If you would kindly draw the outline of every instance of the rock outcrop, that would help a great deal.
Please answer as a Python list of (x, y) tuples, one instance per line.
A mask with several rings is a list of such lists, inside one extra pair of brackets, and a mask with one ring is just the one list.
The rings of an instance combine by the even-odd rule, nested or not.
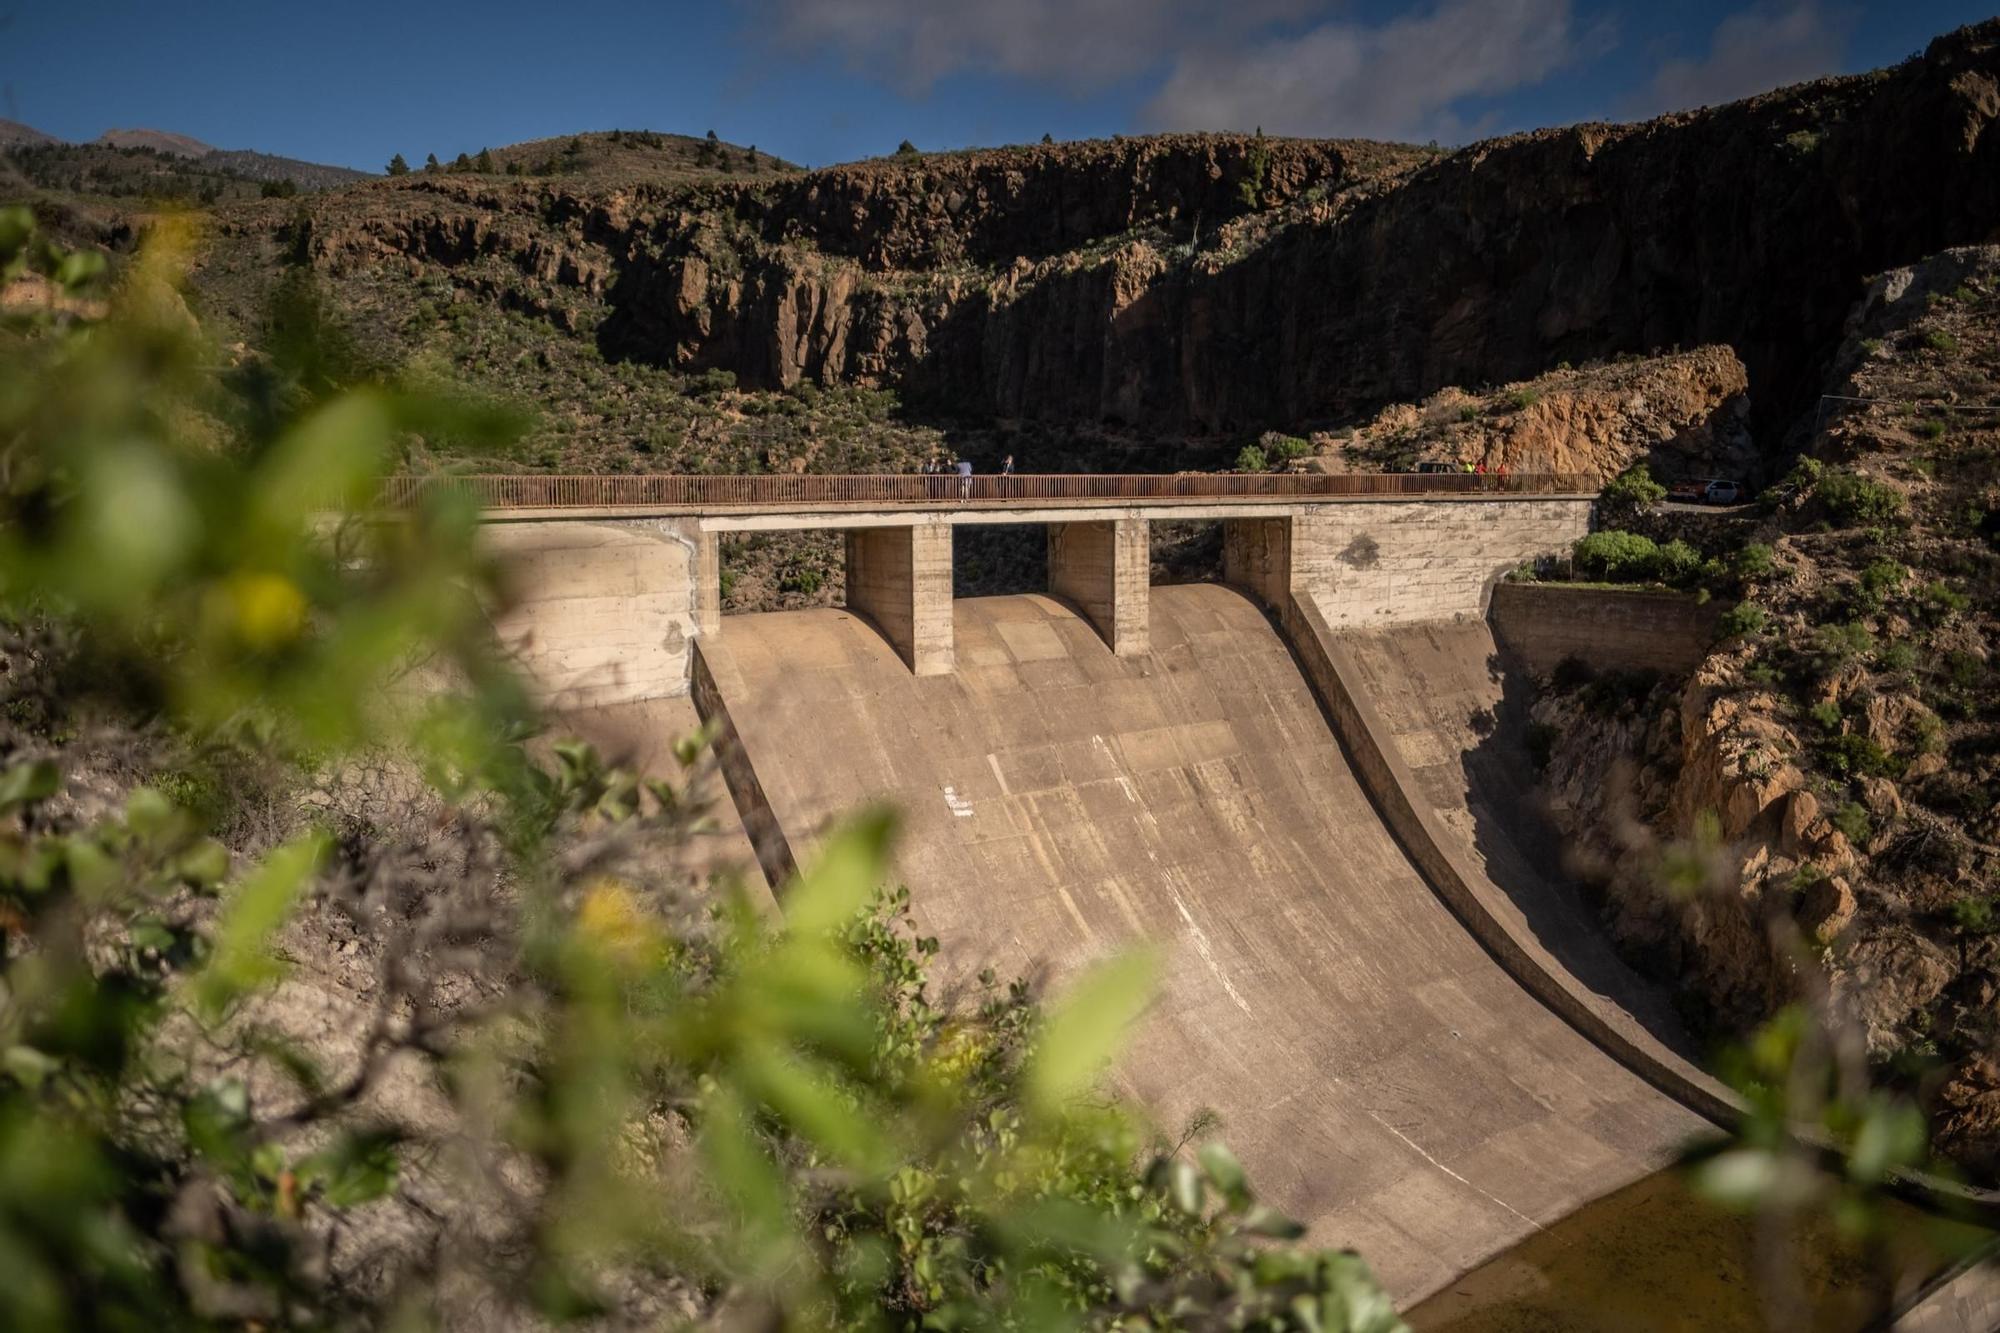
[(1327, 471), (1403, 470), (1426, 461), (1514, 472), (1557, 472), (1606, 480), (1643, 461), (1659, 476), (1702, 475), (1749, 476), (1761, 466), (1749, 425), (1748, 377), (1741, 363), (1728, 347), (1709, 347), (1654, 358), (1636, 358), (1576, 369), (1565, 368), (1485, 394), (1448, 387), (1421, 404), (1396, 404), (1356, 430), (1320, 435), (1321, 453), (1312, 465)]
[(1754, 536), (1743, 595), (1753, 608), (1687, 681), (1553, 681), (1532, 709), (1550, 744), (1546, 778), (1556, 819), (1579, 847), (1579, 870), (1602, 887), (1610, 925), (1633, 952), (1670, 972), (1723, 1032), (1742, 1032), (1789, 1000), (1824, 990), (1884, 1071), (1926, 1097), (1939, 1147), (1991, 1178), (2000, 1149), (2000, 761), (2000, 524), (2000, 417), (1986, 407), (2000, 400), (2000, 246), (1952, 251), (1873, 281), (1851, 318), (1809, 464)]
[[(1634, 125), (1586, 125), (1479, 143), (1449, 155), (1387, 145), (1183, 135), (895, 158), (807, 173), (715, 180), (411, 177), (310, 200), (306, 254), (336, 277), (405, 267), (595, 339), (609, 355), (694, 371), (730, 370), (744, 386), (854, 383), (889, 386), (958, 415), (1128, 426), (1164, 437), (1337, 426), (1447, 387), (1527, 380), (1554, 367), (1681, 347), (1729, 346), (1746, 370), (1760, 431), (1773, 438), (1807, 412), (1863, 275), (2000, 234), (2000, 20), (1950, 33), (1904, 65)], [(224, 231), (268, 233), (295, 225), (290, 206), (238, 209)]]

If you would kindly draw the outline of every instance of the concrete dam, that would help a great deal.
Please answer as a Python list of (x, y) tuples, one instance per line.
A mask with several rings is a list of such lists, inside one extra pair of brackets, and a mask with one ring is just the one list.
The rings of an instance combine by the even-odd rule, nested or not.
[[(1163, 953), (1162, 990), (1112, 1077), (1167, 1133), (1208, 1107), (1270, 1201), (1308, 1222), (1318, 1243), (1358, 1248), (1400, 1302), (1411, 1303), (1581, 1205), (1662, 1167), (1726, 1102), (1691, 1064), (1667, 1006), (1612, 953), (1520, 807), (1525, 760), (1506, 734), (1505, 678), (1483, 613), (1497, 575), (1586, 531), (1591, 505), (1581, 496), (1450, 495), (1435, 497), (1236, 497), (980, 508), (976, 505), (532, 509), (488, 529), (517, 571), (515, 600), (496, 623), (555, 706), (600, 743), (629, 752), (710, 720), (756, 859), (775, 880), (840, 816), (865, 800), (891, 801), (905, 819), (897, 866), (922, 929), (940, 937), (946, 984), (984, 968), (1051, 979), (1144, 940)], [(756, 525), (847, 528), (850, 607), (720, 617), (712, 533)], [(1050, 594), (952, 600), (950, 527), (961, 522), (1047, 522)], [(1145, 524), (1161, 516), (1223, 523), (1224, 581), (1148, 588)]]

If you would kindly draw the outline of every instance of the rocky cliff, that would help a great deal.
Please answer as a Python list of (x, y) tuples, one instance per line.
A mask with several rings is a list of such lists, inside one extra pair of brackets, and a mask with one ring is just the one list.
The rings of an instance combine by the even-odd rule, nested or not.
[[(931, 413), (1129, 427), (1160, 440), (1336, 425), (1443, 388), (1524, 380), (1564, 363), (1714, 344), (1731, 348), (1747, 372), (1756, 425), (1768, 448), (1807, 412), (1863, 276), (2000, 232), (2000, 20), (1946, 35), (1905, 65), (1635, 125), (1586, 125), (1481, 143), (1451, 154), (1367, 144), (1182, 135), (895, 158), (807, 173), (501, 179), (423, 176), (369, 185), (309, 202), (306, 253), (336, 283), (395, 274), (551, 320), (617, 360), (685, 372), (730, 371), (740, 386), (885, 385)], [(238, 240), (301, 225), (289, 207), (235, 209), (222, 228)]]
[(1312, 466), (1325, 472), (1407, 470), (1420, 462), (1439, 462), (1491, 471), (1567, 473), (1605, 481), (1641, 462), (1660, 475), (1749, 476), (1760, 464), (1749, 422), (1748, 377), (1742, 364), (1728, 347), (1707, 347), (1649, 358), (1630, 358), (1579, 368), (1563, 367), (1532, 379), (1483, 393), (1450, 386), (1420, 404), (1395, 404), (1352, 431), (1320, 433), (1313, 438), (1320, 451)]
[(1748, 586), (1744, 606), (1725, 622), (1732, 633), (1687, 681), (1557, 680), (1534, 708), (1549, 743), (1548, 786), (1586, 873), (1603, 885), (1611, 927), (1638, 955), (1664, 966), (1722, 1030), (1740, 1031), (1825, 980), (1887, 1076), (1913, 1082), (1930, 1100), (1941, 1145), (1988, 1178), (2000, 1172), (2000, 621), (2000, 246), (1955, 250), (1876, 279), (1852, 314), (1828, 384), (1831, 399), (1794, 486), (1732, 560)]

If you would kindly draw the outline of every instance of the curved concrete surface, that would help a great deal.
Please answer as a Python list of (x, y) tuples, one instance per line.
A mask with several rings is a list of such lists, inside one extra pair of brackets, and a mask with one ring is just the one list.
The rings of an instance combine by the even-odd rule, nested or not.
[(1692, 1044), (1663, 989), (1634, 973), (1611, 945), (1591, 904), (1562, 870), (1560, 843), (1533, 801), (1536, 778), (1527, 759), (1527, 679), (1524, 671), (1503, 669), (1501, 653), (1484, 621), (1452, 621), (1333, 636), (1328, 648), (1372, 711), (1406, 773), (1410, 798), (1424, 801), (1487, 909), (1543, 970), (1567, 983), (1597, 1017), (1686, 1089), (1681, 1099), (1701, 1103), (1714, 1115), (1727, 1116), (1734, 1098), (1693, 1062)]
[(1413, 1301), (1538, 1227), (1659, 1166), (1705, 1122), (1635, 1077), (1522, 990), (1469, 936), (1426, 885), (1368, 804), (1285, 642), (1248, 598), (1219, 585), (1155, 588), (1150, 654), (1120, 660), (1076, 612), (1044, 596), (957, 602), (958, 673), (916, 678), (868, 622), (840, 610), (733, 617), (716, 649), (730, 714), (774, 812), (796, 846), (864, 798), (889, 798), (906, 812), (900, 866), (923, 926), (946, 941), (942, 957), (961, 970), (1065, 972), (1141, 939), (1156, 941), (1167, 961), (1165, 987), (1116, 1076), (1172, 1132), (1192, 1110), (1212, 1106), (1270, 1200), (1310, 1222), (1318, 1242), (1358, 1247), (1401, 1301)]

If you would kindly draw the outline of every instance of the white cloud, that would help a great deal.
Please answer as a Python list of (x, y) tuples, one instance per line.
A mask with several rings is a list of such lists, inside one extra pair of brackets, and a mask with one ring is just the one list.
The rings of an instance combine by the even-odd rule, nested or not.
[(1600, 45), (1605, 33), (1576, 34), (1569, 0), (1442, 0), (1427, 12), (1372, 26), (1330, 21), (1294, 37), (1270, 40), (1239, 50), (1186, 53), (1143, 112), (1148, 124), (1165, 129), (1251, 129), (1294, 135), (1457, 141), (1484, 127), (1467, 121), (1464, 99), (1495, 96), (1538, 83)]
[(1707, 54), (1701, 59), (1673, 59), (1662, 65), (1647, 88), (1626, 103), (1625, 113), (1636, 117), (1723, 103), (1784, 85), (1831, 74), (1841, 68), (1855, 14), (1845, 7), (1828, 8), (1815, 0), (1792, 0), (1788, 3), (1760, 3), (1724, 19), (1714, 29)]
[(882, 81), (912, 93), (926, 92), (941, 78), (960, 71), (990, 72), (1051, 83), (1077, 91), (1093, 91), (1143, 72), (1160, 62), (1206, 44), (1240, 42), (1271, 23), (1294, 21), (1327, 8), (1327, 0), (1237, 0), (1220, 6), (1211, 0), (746, 0), (755, 25), (791, 51), (831, 52)]

